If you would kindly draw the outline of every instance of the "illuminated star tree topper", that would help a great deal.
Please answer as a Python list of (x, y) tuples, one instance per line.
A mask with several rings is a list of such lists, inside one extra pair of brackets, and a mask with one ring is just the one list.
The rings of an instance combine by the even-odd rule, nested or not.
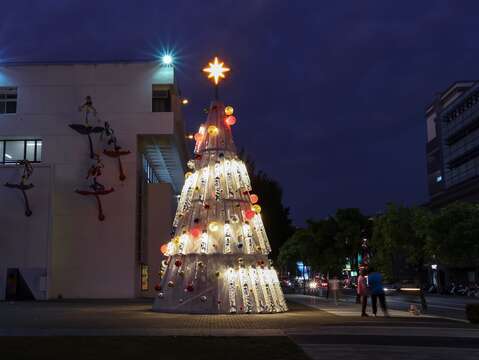
[(230, 71), (231, 69), (225, 66), (224, 67), (224, 62), (223, 62), (216, 57), (215, 57), (213, 61), (214, 62), (209, 62), (208, 67), (203, 68), (203, 72), (208, 73), (208, 78), (213, 80), (213, 81), (215, 85), (215, 98), (219, 98), (217, 92), (220, 79), (224, 79), (225, 77), (225, 73)]

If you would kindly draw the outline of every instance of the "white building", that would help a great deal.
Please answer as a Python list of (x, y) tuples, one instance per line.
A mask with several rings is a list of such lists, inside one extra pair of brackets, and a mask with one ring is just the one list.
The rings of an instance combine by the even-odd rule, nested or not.
[[(61, 64), (5, 64), (0, 66), (0, 299), (28, 297), (30, 293), (35, 299), (68, 298), (129, 298), (153, 295), (161, 260), (160, 246), (169, 240), (170, 227), (176, 204), (176, 195), (182, 186), (186, 153), (185, 138), (178, 91), (175, 81), (173, 68), (151, 61), (137, 62)], [(78, 109), (90, 95), (101, 120), (110, 123), (123, 150), (130, 150), (131, 154), (121, 157), (126, 180), (119, 180), (118, 159), (102, 156), (105, 167), (99, 181), (114, 192), (101, 197), (105, 220), (99, 221), (95, 196), (80, 196), (75, 190), (88, 189), (87, 171), (92, 163), (89, 154), (87, 137), (74, 131), (67, 125), (84, 123), (84, 116)], [(25, 158), (34, 162), (34, 173), (28, 181), (35, 185), (27, 193), (33, 215), (26, 217), (22, 192), (6, 187), (4, 183), (19, 183), (22, 168), (14, 163)], [(98, 134), (92, 134), (94, 151), (101, 154), (107, 146)]]

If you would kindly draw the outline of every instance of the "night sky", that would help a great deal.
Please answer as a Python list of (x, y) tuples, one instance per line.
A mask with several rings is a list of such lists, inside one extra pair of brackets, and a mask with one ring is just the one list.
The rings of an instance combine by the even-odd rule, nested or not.
[(427, 201), (425, 158), (425, 129), (424, 110), (437, 94), (455, 80), (479, 79), (478, 21), (479, 5), (478, 1), (292, 1), (180, 1), (120, 1), (73, 1), (10, 1), (0, 10), (0, 58), (5, 61), (89, 61), (128, 60), (153, 58), (164, 48), (173, 48), (178, 56), (178, 78), (183, 94), (191, 100), (186, 112), (188, 129), (196, 129), (204, 118), (202, 109), (208, 106), (213, 93), (210, 85), (200, 70), (216, 54), (234, 69), (221, 90), (221, 99), (234, 106), (238, 121), (234, 128), (235, 142), (253, 157), (258, 167), (280, 182), (284, 190), (284, 202), (290, 207), (294, 222), (300, 226), (306, 218), (319, 218), (333, 213), (338, 207), (359, 207), (369, 215), (381, 211), (389, 200), (410, 205)]

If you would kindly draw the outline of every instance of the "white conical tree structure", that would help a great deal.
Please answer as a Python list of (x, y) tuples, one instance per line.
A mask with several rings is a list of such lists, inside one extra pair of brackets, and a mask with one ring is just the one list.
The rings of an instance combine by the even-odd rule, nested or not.
[(182, 313), (272, 313), (288, 311), (277, 275), (268, 258), (271, 249), (261, 218), (258, 197), (251, 193), (250, 181), (244, 162), (238, 158), (231, 134), (231, 126), (236, 120), (232, 115), (233, 109), (215, 100), (210, 106), (206, 123), (202, 124), (196, 136), (195, 157), (187, 163), (192, 172), (187, 173), (173, 225), (173, 237), (167, 246), (166, 254), (160, 288), (153, 306), (154, 311)]

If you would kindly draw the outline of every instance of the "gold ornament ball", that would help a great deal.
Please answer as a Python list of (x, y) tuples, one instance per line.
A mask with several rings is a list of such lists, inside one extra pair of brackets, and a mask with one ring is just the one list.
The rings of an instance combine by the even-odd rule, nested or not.
[(210, 125), (207, 130), (207, 131), (210, 136), (214, 136), (218, 135), (219, 131), (219, 130), (216, 126), (212, 125)]
[(224, 110), (226, 115), (229, 116), (233, 114), (234, 112), (234, 110), (232, 106), (228, 106), (224, 108), (226, 109)]
[(261, 206), (257, 204), (256, 204), (252, 206), (252, 210), (258, 214), (261, 212)]
[(213, 221), (214, 222), (211, 222), (208, 226), (209, 230), (213, 232), (214, 232), (218, 231), (219, 227), (219, 224), (218, 223)]
[(192, 174), (192, 172), (186, 172), (185, 175), (185, 179), (189, 178)]

